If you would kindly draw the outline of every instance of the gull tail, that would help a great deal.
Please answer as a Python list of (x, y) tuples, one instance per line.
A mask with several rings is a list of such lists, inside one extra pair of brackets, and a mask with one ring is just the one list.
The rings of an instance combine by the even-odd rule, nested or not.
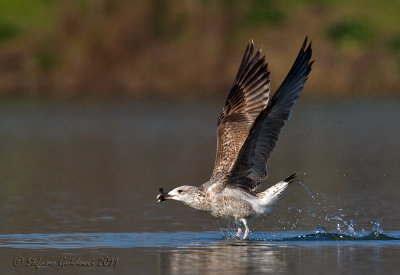
[(262, 192), (257, 195), (262, 199), (261, 205), (265, 207), (269, 207), (273, 205), (283, 194), (288, 185), (296, 178), (296, 173), (293, 173), (293, 174), (289, 176), (280, 182), (269, 188), (263, 192)]
[(283, 182), (289, 183), (293, 182), (293, 181), (296, 177), (297, 176), (296, 173), (294, 173), (292, 174), (283, 180)]

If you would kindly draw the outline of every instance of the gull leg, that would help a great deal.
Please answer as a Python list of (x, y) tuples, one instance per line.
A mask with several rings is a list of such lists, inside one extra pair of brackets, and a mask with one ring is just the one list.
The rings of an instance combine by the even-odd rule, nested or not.
[(248, 226), (247, 224), (247, 220), (243, 218), (241, 220), (243, 223), (245, 227), (245, 231), (244, 235), (242, 239), (245, 240), (247, 237), (250, 231)]
[(236, 236), (236, 237), (240, 238), (240, 237), (242, 233), (242, 230), (239, 225), (238, 230)]

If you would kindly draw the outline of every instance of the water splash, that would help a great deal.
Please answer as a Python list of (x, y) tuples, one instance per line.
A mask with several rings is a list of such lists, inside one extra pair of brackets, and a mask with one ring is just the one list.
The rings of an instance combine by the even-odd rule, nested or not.
[(372, 222), (373, 226), (372, 231), (372, 233), (377, 234), (382, 234), (383, 232), (383, 231), (380, 226), (380, 223), (378, 222)]
[(236, 236), (238, 226), (240, 226), (240, 224), (239, 223), (234, 221), (228, 220), (227, 223), (226, 227), (220, 226), (219, 231), (222, 234), (228, 237), (228, 238), (232, 238)]
[(315, 199), (314, 195), (313, 195), (308, 187), (303, 183), (297, 179), (293, 180), (298, 183), (302, 186), (304, 187), (307, 192), (311, 197), (314, 201)]
[(380, 241), (385, 240), (400, 241), (400, 238), (384, 234), (379, 222), (373, 222), (373, 227), (371, 233), (366, 233), (365, 231), (361, 232), (355, 232), (355, 231), (347, 233), (341, 233), (329, 232), (323, 227), (316, 227), (315, 232), (316, 233), (302, 234), (295, 237), (284, 238), (280, 241), (367, 241), (378, 240)]
[(316, 229), (315, 233), (318, 234), (327, 234), (327, 230), (323, 227), (316, 227)]
[[(350, 233), (350, 234), (354, 236), (356, 233), (354, 227), (354, 223), (352, 219), (351, 218), (348, 224), (343, 218), (336, 216), (333, 217), (329, 219), (333, 220), (337, 220), (342, 222), (347, 228), (347, 230), (346, 231)], [(337, 230), (340, 232), (342, 231), (341, 228), (340, 224), (338, 222), (337, 226)]]
[[(340, 197), (334, 198), (318, 193), (313, 194), (307, 186), (300, 181), (296, 180), (307, 192), (313, 200), (303, 201), (306, 205), (303, 207), (298, 207), (288, 206), (288, 213), (290, 216), (290, 223), (293, 230), (301, 230), (302, 226), (306, 225), (306, 227), (324, 224), (328, 228), (335, 228), (340, 233), (346, 233), (352, 235), (356, 235), (356, 225), (355, 220), (359, 219), (359, 213), (355, 211), (353, 214), (346, 213), (344, 209), (347, 209), (346, 205), (340, 200)], [(361, 224), (365, 222), (362, 220)]]

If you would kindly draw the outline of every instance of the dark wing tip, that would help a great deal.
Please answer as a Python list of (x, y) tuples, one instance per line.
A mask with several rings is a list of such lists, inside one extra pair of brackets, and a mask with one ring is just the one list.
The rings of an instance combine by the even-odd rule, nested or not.
[(315, 60), (310, 60), (312, 55), (312, 41), (310, 40), (308, 45), (306, 49), (305, 48), (306, 44), (307, 45), (308, 40), (308, 36), (307, 35), (304, 41), (302, 47), (303, 51), (308, 58), (309, 60), (308, 66), (308, 70), (311, 71), (312, 64), (313, 64)]
[(306, 45), (307, 45), (308, 39), (308, 35), (307, 35), (304, 40), (301, 48), (304, 50)]
[(283, 180), (284, 182), (291, 183), (296, 177), (297, 176), (296, 173), (294, 173), (292, 174)]

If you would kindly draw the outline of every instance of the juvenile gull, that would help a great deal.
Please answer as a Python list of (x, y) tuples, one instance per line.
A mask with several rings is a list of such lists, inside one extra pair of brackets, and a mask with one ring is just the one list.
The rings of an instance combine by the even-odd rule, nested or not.
[[(270, 212), (271, 208), (296, 175), (293, 174), (263, 192), (259, 192), (260, 182), (267, 178), (267, 161), (273, 150), (282, 128), (289, 117), (293, 106), (300, 94), (311, 70), (312, 63), (311, 58), (312, 52), (311, 43), (308, 44), (306, 37), (295, 61), (288, 74), (269, 102), (270, 84), (268, 66), (265, 60), (265, 56), (261, 54), (261, 49), (254, 53), (254, 46), (252, 41), (248, 44), (236, 77), (217, 124), (217, 148), (215, 164), (211, 179), (200, 186), (180, 186), (165, 194), (161, 187), (160, 193), (157, 197), (158, 203), (170, 199), (181, 201), (198, 210), (209, 212), (214, 216), (241, 221), (246, 229), (242, 239), (246, 239), (250, 231), (246, 220)], [(237, 237), (241, 237), (242, 231), (238, 225)]]

